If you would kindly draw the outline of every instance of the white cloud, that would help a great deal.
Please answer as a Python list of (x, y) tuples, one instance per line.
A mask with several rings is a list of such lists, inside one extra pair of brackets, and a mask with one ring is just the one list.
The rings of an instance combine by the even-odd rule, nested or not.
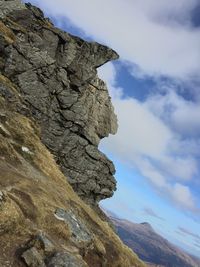
[(150, 161), (146, 159), (146, 160), (142, 158), (138, 158), (136, 164), (140, 171), (142, 175), (148, 179), (149, 179), (150, 182), (159, 189), (162, 189), (167, 190), (168, 188), (168, 184), (165, 177), (152, 165)]
[(69, 18), (74, 24), (82, 29), (89, 35), (102, 42), (106, 43), (113, 48), (117, 50), (122, 59), (130, 61), (133, 64), (139, 66), (140, 70), (145, 73), (151, 75), (166, 75), (180, 79), (188, 79), (199, 74), (200, 70), (200, 30), (192, 28), (191, 21), (191, 13), (197, 4), (199, 0), (176, 0), (172, 1), (164, 0), (133, 0), (135, 1), (111, 0), (94, 1), (86, 0), (63, 0), (51, 1), (47, 0), (39, 1), (35, 0), (34, 2), (48, 10), (48, 14), (55, 16), (60, 16)]
[(195, 210), (195, 206), (193, 198), (189, 188), (188, 187), (178, 183), (176, 183), (173, 188), (172, 194), (175, 200), (182, 204), (184, 206), (188, 208), (189, 209)]
[(195, 211), (197, 210), (195, 202), (189, 187), (184, 185), (180, 183), (174, 183), (174, 181), (169, 181), (168, 176), (166, 176), (162, 175), (160, 171), (151, 164), (150, 161), (140, 158), (136, 163), (142, 175), (148, 179), (157, 190), (164, 195), (174, 201), (176, 205), (186, 210)]
[[(103, 140), (102, 147), (116, 155), (122, 160), (138, 169), (143, 176), (160, 192), (175, 202), (179, 206), (187, 210), (188, 209), (195, 211), (195, 201), (190, 190), (189, 186), (185, 184), (191, 181), (198, 172), (198, 168), (193, 149), (190, 154), (188, 151), (185, 155), (180, 148), (184, 143), (174, 129), (170, 127), (170, 121), (167, 125), (163, 119), (166, 115), (165, 104), (169, 102), (177, 103), (169, 100), (167, 96), (165, 102), (161, 97), (147, 98), (146, 102), (141, 102), (135, 99), (123, 97), (123, 88), (117, 88), (115, 80), (116, 72), (112, 63), (108, 63), (99, 69), (99, 76), (104, 79), (107, 83), (111, 93), (112, 99), (119, 122), (119, 129), (116, 135)], [(173, 111), (168, 109), (169, 117)]]
[(176, 93), (175, 88), (170, 88), (168, 92), (165, 95), (157, 94), (150, 97), (147, 102), (148, 107), (152, 110), (154, 114), (159, 114), (159, 117), (163, 119), (170, 124), (174, 131), (178, 133), (186, 136), (195, 137), (199, 136), (200, 132), (200, 103), (199, 99), (193, 101), (184, 99), (184, 98)]
[(194, 175), (198, 173), (197, 163), (195, 159), (191, 157), (185, 156), (187, 157), (183, 157), (180, 153), (179, 156), (180, 157), (173, 157), (175, 156), (161, 158), (159, 163), (160, 165), (160, 170), (170, 177), (174, 179), (174, 177), (178, 179), (179, 180), (183, 180), (187, 181), (192, 179), (194, 176)]
[[(116, 72), (112, 63), (108, 63), (102, 67), (98, 70), (99, 76), (103, 78), (107, 83), (112, 97), (112, 101), (115, 107), (115, 112), (117, 113), (119, 124), (118, 134), (112, 137), (113, 143), (113, 148), (120, 151), (118, 152), (128, 158), (132, 157), (133, 151), (135, 151), (134, 155), (138, 154), (151, 156), (157, 158), (161, 157), (165, 152), (167, 146), (172, 137), (169, 129), (163, 124), (161, 120), (148, 110), (148, 107), (140, 102), (133, 98), (126, 98), (122, 100), (123, 88), (115, 88), (115, 78)], [(123, 146), (117, 145), (119, 144), (123, 144)]]
[[(199, 1), (195, 0), (175, 0), (171, 1), (165, 0), (110, 0), (94, 1), (86, 0), (45, 0), (41, 1), (32, 0), (44, 9), (48, 15), (70, 19), (72, 23), (84, 30), (86, 34), (101, 42), (105, 43), (117, 51), (123, 60), (129, 63), (133, 75), (142, 78), (146, 75), (151, 75), (155, 78), (165, 75), (178, 81), (191, 81), (200, 75), (200, 29), (192, 27), (191, 18), (191, 13)], [(195, 210), (195, 202), (187, 182), (191, 181), (198, 171), (195, 155), (200, 155), (197, 146), (200, 142), (197, 138), (200, 132), (199, 116), (200, 116), (199, 101), (191, 102), (178, 95), (174, 88), (166, 84), (168, 90), (165, 95), (157, 93), (142, 103), (134, 98), (124, 98), (122, 88), (117, 88), (115, 82), (116, 73), (112, 64), (108, 64), (98, 71), (107, 82), (112, 96), (120, 127), (117, 135), (104, 140), (105, 147), (136, 167), (156, 188), (172, 199), (179, 205), (187, 209)]]
[(145, 1), (147, 0), (141, 0), (139, 1), (135, 1), (139, 7), (141, 9), (142, 9), (145, 14), (149, 17), (149, 16), (153, 19), (158, 21), (159, 22), (175, 23), (176, 21), (177, 25), (179, 23), (188, 25), (190, 21), (190, 13), (194, 8), (194, 7), (198, 2), (198, 0), (190, 0), (192, 1), (185, 0), (177, 1), (177, 0), (172, 2), (164, 0), (157, 1), (155, 0)]
[[(164, 153), (171, 136), (171, 134), (167, 127), (163, 124), (161, 120), (152, 114), (145, 106), (135, 99), (129, 98), (122, 101), (119, 99), (113, 99), (113, 103), (115, 107), (115, 110), (118, 115), (119, 125), (118, 134), (116, 137), (116, 145), (123, 142), (123, 147), (119, 148), (122, 149), (133, 151), (142, 155), (146, 155), (158, 158)], [(123, 137), (126, 136), (126, 138)]]

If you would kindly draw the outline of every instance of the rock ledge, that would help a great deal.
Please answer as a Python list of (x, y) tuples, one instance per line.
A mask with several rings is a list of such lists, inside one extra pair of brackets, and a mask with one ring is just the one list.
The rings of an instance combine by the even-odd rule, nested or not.
[(24, 115), (33, 117), (39, 124), (41, 128), (41, 140), (53, 154), (61, 169), (78, 195), (88, 203), (95, 204), (101, 200), (112, 196), (116, 188), (116, 181), (114, 177), (115, 169), (112, 162), (102, 153), (98, 149), (98, 145), (101, 139), (111, 134), (115, 134), (117, 130), (117, 119), (105, 83), (97, 77), (97, 68), (109, 61), (119, 58), (117, 53), (111, 49), (95, 42), (88, 42), (55, 28), (51, 22), (45, 18), (41, 10), (29, 4), (24, 5), (17, 1), (0, 1), (2, 22), (0, 31), (1, 45), (0, 50), (1, 54), (0, 69), (1, 74), (9, 79), (17, 86), (18, 92), (23, 100), (23, 106), (18, 107), (18, 111)]

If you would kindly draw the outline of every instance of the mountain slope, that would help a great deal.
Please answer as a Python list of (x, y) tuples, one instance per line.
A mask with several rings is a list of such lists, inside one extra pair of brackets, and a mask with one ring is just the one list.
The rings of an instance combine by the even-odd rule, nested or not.
[[(116, 118), (114, 114), (106, 86), (96, 75), (96, 68), (109, 60), (117, 58), (116, 53), (110, 49), (97, 43), (89, 43), (63, 32), (56, 28), (45, 18), (40, 10), (30, 5), (24, 5), (18, 0), (0, 0), (0, 245), (0, 267), (67, 267), (71, 266), (82, 267), (103, 267), (141, 267), (145, 266), (131, 250), (123, 244), (107, 223), (101, 219), (92, 207), (97, 204), (100, 199), (111, 196), (115, 189), (114, 166), (98, 149), (98, 143), (102, 137), (116, 131)], [(97, 172), (102, 174), (92, 182), (92, 177), (97, 177)], [(94, 113), (95, 106), (99, 114)]]
[(182, 251), (173, 245), (154, 231), (150, 224), (144, 223), (139, 224), (130, 222), (126, 220), (119, 219), (112, 216), (111, 219), (115, 226), (118, 234), (124, 243), (134, 250), (139, 257), (143, 260), (150, 263), (160, 266), (169, 267), (199, 267), (200, 264), (187, 254)]

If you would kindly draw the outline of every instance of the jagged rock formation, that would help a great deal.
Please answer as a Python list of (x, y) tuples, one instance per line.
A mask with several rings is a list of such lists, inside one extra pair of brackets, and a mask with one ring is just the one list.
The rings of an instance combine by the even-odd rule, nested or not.
[(98, 78), (96, 69), (103, 64), (110, 60), (117, 59), (118, 55), (114, 51), (107, 47), (94, 42), (90, 43), (57, 29), (44, 17), (42, 12), (29, 4), (25, 6), (18, 1), (0, 1), (1, 11), (0, 15), (3, 19), (4, 29), (9, 28), (7, 35), (8, 43), (4, 41), (1, 46), (1, 59), (0, 72), (17, 85), (20, 94), (23, 99), (23, 105), (19, 111), (24, 114), (33, 116), (40, 124), (42, 141), (53, 154), (62, 171), (66, 176), (76, 192), (85, 200), (93, 205), (103, 199), (111, 196), (116, 188), (116, 182), (113, 176), (115, 169), (111, 161), (102, 153), (98, 149), (99, 140), (111, 133), (117, 133), (117, 121), (105, 83)]
[(145, 267), (138, 257), (121, 242), (107, 222), (101, 220), (94, 210), (78, 197), (68, 182), (67, 178), (81, 197), (91, 203), (96, 204), (100, 199), (110, 196), (115, 188), (115, 181), (113, 177), (114, 169), (112, 163), (96, 148), (101, 138), (116, 130), (116, 120), (105, 84), (96, 75), (96, 68), (107, 61), (117, 57), (116, 53), (108, 48), (95, 43), (89, 43), (56, 29), (48, 20), (44, 18), (40, 10), (30, 5), (26, 6), (17, 0), (4, 1), (0, 0), (0, 245), (0, 267), (7, 267), (103, 267)]

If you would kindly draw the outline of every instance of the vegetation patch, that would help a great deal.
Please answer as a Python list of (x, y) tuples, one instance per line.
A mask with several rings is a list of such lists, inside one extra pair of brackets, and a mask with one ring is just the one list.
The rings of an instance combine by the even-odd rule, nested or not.
[(0, 33), (4, 36), (5, 40), (9, 43), (7, 44), (12, 44), (16, 39), (15, 35), (12, 30), (5, 25), (1, 20), (0, 22)]

